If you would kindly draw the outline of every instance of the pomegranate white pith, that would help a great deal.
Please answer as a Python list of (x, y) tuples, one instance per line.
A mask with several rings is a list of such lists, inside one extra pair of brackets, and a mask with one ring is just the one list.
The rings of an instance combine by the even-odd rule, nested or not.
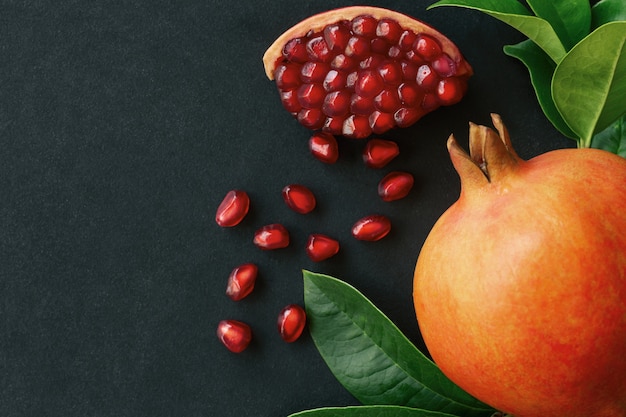
[(276, 83), (283, 106), (305, 127), (351, 138), (363, 138), (373, 134), (381, 134), (395, 127), (408, 127), (428, 113), (443, 105), (451, 105), (459, 102), (467, 90), (467, 80), (472, 74), (472, 69), (455, 45), (445, 36), (427, 24), (400, 13), (381, 8), (355, 6), (324, 12), (306, 19), (285, 32), (268, 49), (263, 58), (266, 75)]

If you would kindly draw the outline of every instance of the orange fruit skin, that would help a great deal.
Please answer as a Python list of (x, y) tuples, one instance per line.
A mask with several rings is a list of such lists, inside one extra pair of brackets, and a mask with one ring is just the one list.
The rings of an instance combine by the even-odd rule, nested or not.
[(437, 220), (420, 253), (414, 275), (414, 303), (420, 329), (432, 357), (445, 374), (469, 393), (494, 407), (517, 417), (565, 416), (570, 417), (626, 417), (626, 160), (603, 151), (588, 149), (562, 149), (544, 154), (527, 161), (517, 161), (512, 172), (479, 186), (461, 177), (462, 189), (459, 199)]

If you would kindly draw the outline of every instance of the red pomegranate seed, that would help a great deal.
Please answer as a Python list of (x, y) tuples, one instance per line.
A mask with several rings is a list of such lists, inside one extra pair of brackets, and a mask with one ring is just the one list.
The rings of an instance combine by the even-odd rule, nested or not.
[(278, 315), (277, 325), (278, 331), (281, 337), (285, 342), (290, 343), (294, 342), (301, 336), (306, 324), (306, 312), (302, 307), (296, 304), (290, 304), (283, 308)]
[(258, 268), (255, 264), (247, 263), (239, 266), (233, 269), (229, 276), (227, 286), (226, 293), (233, 301), (238, 301), (246, 297), (253, 291), (258, 272)]
[(458, 79), (454, 78), (447, 78), (440, 81), (437, 88), (437, 95), (441, 104), (445, 105), (449, 105), (454, 104), (460, 101), (463, 96), (465, 92), (465, 87)]
[[(365, 138), (373, 133), (379, 134), (396, 127), (407, 127), (429, 112), (442, 105), (454, 104), (465, 94), (467, 81), (473, 71), (455, 46), (445, 36), (418, 22), (392, 12), (371, 8), (372, 14), (349, 7), (343, 10), (348, 14), (333, 12), (328, 15), (318, 15), (304, 21), (290, 29), (269, 48), (263, 59), (266, 73), (270, 79), (276, 79), (283, 106), (305, 127), (351, 138)], [(448, 78), (455, 79), (458, 84), (455, 94), (450, 89), (439, 98), (437, 89), (441, 81)], [(432, 93), (434, 100), (425, 97), (427, 93)], [(284, 41), (292, 36), (296, 40)]]
[(218, 207), (215, 218), (218, 225), (222, 227), (231, 227), (235, 226), (241, 222), (248, 212), (250, 201), (246, 192), (239, 190), (233, 190), (228, 192), (223, 200)]
[(402, 199), (408, 195), (414, 184), (414, 178), (410, 173), (404, 172), (394, 171), (383, 177), (378, 186), (378, 194), (383, 200), (388, 202)]
[(256, 231), (253, 241), (256, 246), (264, 250), (273, 250), (287, 247), (290, 242), (289, 234), (286, 228), (280, 224), (276, 223), (274, 224), (266, 225)]
[(217, 335), (222, 344), (232, 352), (239, 353), (245, 350), (248, 346), (252, 338), (252, 334), (250, 326), (243, 322), (235, 320), (223, 320), (218, 323), (217, 331)]
[(327, 259), (337, 254), (340, 248), (339, 242), (331, 237), (321, 234), (311, 234), (308, 239), (306, 248), (306, 252), (310, 259), (315, 262), (319, 262)]
[(352, 228), (352, 234), (355, 239), (366, 241), (377, 241), (387, 236), (391, 229), (391, 223), (389, 219), (382, 215), (369, 215), (357, 221)]
[(381, 168), (388, 164), (392, 160), (399, 155), (399, 149), (398, 144), (390, 140), (376, 139), (371, 139), (366, 144), (363, 151), (363, 162), (370, 168)]
[(332, 134), (324, 132), (317, 132), (310, 137), (309, 144), (309, 149), (313, 156), (322, 162), (330, 164), (334, 163), (338, 160), (339, 154), (337, 141)]
[(306, 214), (312, 211), (316, 205), (316, 199), (312, 191), (308, 188), (299, 184), (292, 184), (284, 187), (282, 191), (282, 196), (287, 206), (296, 212), (302, 214)]

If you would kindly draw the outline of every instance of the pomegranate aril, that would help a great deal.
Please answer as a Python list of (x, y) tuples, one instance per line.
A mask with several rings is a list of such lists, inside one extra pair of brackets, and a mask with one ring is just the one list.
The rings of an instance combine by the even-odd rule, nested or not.
[(371, 37), (375, 36), (378, 23), (377, 19), (372, 16), (368, 15), (363, 15), (355, 17), (352, 21), (351, 26), (352, 32), (358, 35), (367, 37)]
[(305, 108), (313, 109), (321, 106), (324, 100), (326, 93), (323, 87), (319, 84), (304, 84), (299, 87), (297, 94), (299, 103)]
[(366, 98), (361, 96), (357, 94), (353, 94), (351, 98), (350, 105), (350, 111), (355, 114), (360, 115), (368, 115), (375, 110), (373, 98)]
[(404, 30), (401, 35), (398, 41), (398, 45), (401, 50), (404, 51), (410, 51), (413, 46), (417, 37), (417, 36), (413, 31), (409, 30)]
[(241, 222), (248, 212), (249, 208), (250, 200), (246, 192), (241, 190), (233, 190), (228, 192), (218, 207), (215, 218), (217, 224), (222, 227), (232, 227), (237, 225)]
[(393, 114), (387, 113), (383, 113), (379, 111), (375, 111), (370, 114), (369, 119), (369, 123), (373, 134), (381, 134), (388, 131), (395, 126), (395, 120)]
[(285, 90), (280, 93), (280, 98), (284, 108), (293, 114), (301, 110), (302, 107), (298, 99), (297, 93), (297, 89), (292, 90)]
[(252, 338), (252, 332), (250, 326), (243, 322), (235, 320), (223, 320), (218, 323), (217, 332), (217, 336), (224, 346), (232, 352), (239, 353), (245, 350), (248, 346)]
[(451, 105), (456, 103), (460, 101), (463, 96), (465, 92), (465, 81), (461, 80), (457, 78), (447, 78), (440, 81), (438, 85), (437, 92), (437, 96), (439, 100), (442, 105)]
[(369, 215), (358, 220), (352, 227), (352, 236), (358, 240), (367, 241), (377, 241), (387, 236), (391, 229), (391, 222), (386, 216), (380, 215)]
[(403, 32), (402, 28), (397, 21), (390, 19), (386, 18), (382, 18), (378, 23), (376, 30), (376, 35), (381, 38), (393, 44), (398, 42)]
[(350, 92), (343, 90), (332, 92), (326, 95), (322, 109), (323, 113), (329, 116), (340, 116), (344, 115), (348, 112), (350, 108), (351, 97)]
[(323, 33), (324, 39), (326, 43), (328, 48), (333, 52), (338, 52), (343, 50), (346, 46), (350, 37), (350, 30), (346, 25), (341, 23), (332, 24), (324, 28)]
[(327, 259), (337, 254), (340, 248), (339, 242), (331, 237), (321, 234), (311, 234), (308, 239), (306, 248), (306, 252), (310, 259), (315, 262), (319, 262)]
[(311, 109), (303, 108), (297, 114), (297, 120), (304, 126), (312, 130), (320, 129), (323, 126), (325, 119), (324, 115), (321, 109), (315, 108)]
[(378, 66), (378, 71), (384, 83), (392, 85), (398, 85), (402, 82), (403, 78), (403, 74), (401, 66), (399, 63), (391, 61), (387, 61), (382, 63)]
[(371, 134), (371, 128), (369, 125), (369, 120), (367, 116), (359, 115), (351, 115), (345, 119), (343, 124), (342, 133), (345, 136), (357, 139), (361, 139), (365, 138)]
[(417, 76), (419, 66), (411, 62), (403, 61), (401, 63), (402, 73), (405, 80), (415, 80)]
[(391, 47), (390, 47), (387, 53), (388, 57), (395, 59), (399, 58), (402, 52), (400, 48), (397, 46), (393, 46)]
[(316, 205), (316, 199), (312, 191), (305, 186), (298, 184), (291, 184), (284, 187), (282, 191), (282, 196), (287, 206), (297, 213), (306, 214), (312, 211)]
[(331, 134), (323, 132), (317, 132), (310, 137), (309, 142), (309, 149), (313, 156), (322, 162), (329, 164), (335, 163), (338, 159), (339, 155), (338, 144), (335, 137)]
[(253, 243), (258, 247), (264, 250), (271, 250), (284, 248), (288, 246), (290, 242), (289, 234), (286, 228), (280, 224), (276, 223), (274, 224), (266, 225), (256, 231), (254, 236)]
[(328, 117), (326, 118), (322, 127), (322, 131), (335, 135), (341, 135), (342, 133), (344, 120), (345, 120), (343, 116), (339, 116), (337, 117)]
[(327, 62), (331, 60), (333, 56), (330, 51), (323, 37), (321, 36), (317, 36), (310, 39), (306, 44), (306, 48), (309, 58), (314, 61)]
[(401, 102), (405, 104), (406, 106), (413, 107), (421, 103), (424, 94), (418, 87), (418, 86), (412, 83), (402, 83), (398, 88), (398, 92)]
[(307, 61), (309, 57), (307, 52), (306, 47), (301, 38), (294, 38), (287, 42), (284, 47), (282, 53), (285, 59), (292, 62), (303, 63)]
[(330, 70), (326, 75), (322, 84), (324, 88), (327, 92), (337, 91), (343, 89), (346, 83), (347, 79), (347, 75), (343, 72), (335, 70)]
[(433, 61), (432, 61), (431, 65), (434, 70), (439, 76), (444, 77), (450, 77), (456, 73), (456, 65), (454, 61), (446, 54), (442, 54), (442, 55)]
[(282, 90), (291, 89), (297, 87), (301, 84), (300, 77), (300, 65), (291, 63), (286, 64), (282, 64), (277, 67), (274, 75), (278, 88)]
[(370, 49), (373, 54), (377, 54), (374, 56), (380, 56), (384, 55), (388, 52), (390, 45), (385, 39), (381, 38), (375, 38), (370, 41)]
[(396, 142), (382, 139), (372, 139), (368, 141), (363, 150), (363, 160), (366, 166), (370, 168), (381, 168), (388, 164), (392, 160), (399, 155), (399, 148)]
[(400, 98), (398, 96), (397, 92), (394, 88), (393, 90), (384, 90), (377, 95), (374, 99), (374, 104), (376, 109), (382, 112), (393, 113), (401, 106)]
[[(403, 107), (394, 113), (394, 119), (397, 126), (402, 127), (407, 127), (412, 125), (424, 115), (426, 111), (419, 108), (413, 107)], [(425, 95), (424, 99), (427, 97)], [(424, 100), (422, 104), (423, 107)]]
[(431, 37), (427, 35), (420, 34), (418, 35), (413, 47), (414, 51), (428, 61), (431, 61), (437, 57), (442, 53), (441, 47), (438, 41)]
[(370, 46), (370, 41), (364, 37), (356, 36), (352, 36), (349, 40), (344, 52), (346, 56), (351, 57), (357, 59), (366, 57), (371, 51)]
[(431, 68), (431, 67), (425, 64), (419, 67), (416, 78), (417, 85), (421, 87), (422, 90), (427, 91), (431, 91), (435, 89), (439, 81), (439, 77)]
[(377, 71), (367, 70), (360, 73), (358, 77), (357, 81), (355, 85), (355, 92), (363, 97), (373, 97), (379, 93), (384, 87), (384, 83), (382, 78)]
[(358, 62), (356, 59), (347, 56), (343, 54), (339, 54), (334, 57), (330, 63), (330, 67), (336, 70), (346, 71), (350, 71), (351, 69), (355, 68)]
[(385, 61), (385, 57), (381, 55), (377, 54), (374, 54), (369, 56), (361, 61), (360, 60), (359, 67), (359, 68), (364, 69), (375, 69)]
[(402, 199), (408, 195), (414, 184), (414, 178), (409, 172), (403, 172), (395, 171), (386, 175), (378, 184), (378, 193), (382, 200), (388, 202)]
[(293, 343), (301, 336), (306, 324), (306, 312), (302, 307), (296, 304), (291, 304), (284, 307), (280, 312), (278, 316), (277, 323), (278, 332), (283, 340), (288, 343)]
[(233, 301), (238, 301), (246, 297), (253, 291), (258, 273), (258, 267), (252, 263), (247, 263), (239, 266), (232, 270), (229, 276), (227, 286), (226, 293)]
[(307, 62), (302, 66), (301, 71), (300, 77), (303, 83), (315, 83), (322, 82), (325, 78), (330, 68), (328, 64), (324, 63), (316, 62)]

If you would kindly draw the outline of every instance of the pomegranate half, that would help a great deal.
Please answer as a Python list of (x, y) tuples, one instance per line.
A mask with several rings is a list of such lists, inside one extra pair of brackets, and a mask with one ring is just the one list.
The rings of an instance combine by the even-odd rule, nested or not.
[(625, 417), (626, 410), (626, 159), (596, 149), (559, 149), (523, 161), (513, 150), (508, 133), (499, 116), (492, 115), (498, 133), (487, 127), (470, 124), (470, 154), (465, 153), (451, 135), (448, 145), (451, 160), (461, 179), (460, 197), (436, 222), (419, 255), (414, 276), (414, 302), (419, 325), (430, 354), (446, 375), (469, 393), (498, 409), (518, 417), (566, 416), (571, 417)]

